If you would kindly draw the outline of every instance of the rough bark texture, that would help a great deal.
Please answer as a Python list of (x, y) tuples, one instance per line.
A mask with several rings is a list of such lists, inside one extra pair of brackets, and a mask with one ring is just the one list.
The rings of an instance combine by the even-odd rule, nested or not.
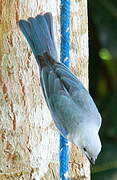
[[(54, 27), (55, 37), (59, 53), (59, 34), (59, 16), (60, 4), (59, 0), (32, 0), (0, 0), (0, 180), (35, 180), (58, 180), (58, 163), (59, 141), (59, 134), (53, 123), (50, 114), (43, 97), (40, 85), (38, 68), (35, 60), (22, 34), (19, 30), (17, 25), (18, 19), (26, 18), (30, 16), (34, 16), (42, 12), (51, 11), (54, 17)], [(86, 0), (72, 0), (71, 5), (71, 69), (78, 75), (87, 88), (88, 80), (88, 40), (87, 17), (87, 5)], [(79, 149), (70, 144), (70, 176), (72, 180), (79, 180), (77, 179), (89, 180), (89, 163), (79, 150)]]

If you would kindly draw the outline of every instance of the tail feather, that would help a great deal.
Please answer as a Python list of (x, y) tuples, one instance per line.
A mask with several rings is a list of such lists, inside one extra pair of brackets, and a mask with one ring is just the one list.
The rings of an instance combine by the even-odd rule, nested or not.
[[(57, 56), (57, 52), (56, 49), (54, 36), (53, 27), (53, 18), (51, 13), (47, 13), (44, 15), (48, 24), (48, 25), (50, 32), (51, 37), (53, 41), (53, 46), (55, 50), (55, 53), (54, 51), (56, 58)], [(58, 59), (59, 58), (57, 58), (57, 59)]]
[(50, 32), (51, 37), (54, 41), (54, 37), (53, 26), (53, 21), (52, 14), (51, 13), (48, 13), (44, 14), (44, 16), (48, 25)]
[(29, 19), (28, 17), (28, 21), (22, 20), (19, 21), (19, 26), (24, 35), (28, 42), (36, 58), (39, 55), (43, 55), (44, 52), (47, 52), (51, 57), (57, 61), (58, 61), (56, 47), (55, 47), (53, 31), (53, 21), (51, 13), (47, 13), (43, 15), (38, 15), (34, 18), (30, 17)]
[[(34, 42), (35, 47), (36, 51), (36, 55), (41, 55), (45, 52), (47, 51), (48, 53), (49, 49), (48, 45), (49, 46), (50, 44), (51, 47), (51, 39), (49, 37), (49, 33), (47, 25), (48, 24), (44, 21), (46, 20), (42, 18), (44, 17), (39, 16), (41, 17), (37, 20), (36, 18), (29, 18), (28, 21), (30, 23), (31, 27), (31, 34), (32, 42)], [(49, 45), (47, 44), (49, 43)]]
[(53, 49), (53, 43), (50, 33), (48, 25), (46, 21), (46, 20), (43, 15), (40, 15), (36, 17), (36, 18), (31, 21), (32, 26), (33, 28), (32, 27), (32, 32), (35, 31), (33, 32), (37, 34), (38, 41), (39, 39), (40, 44), (43, 49), (42, 51), (45, 52), (49, 52), (49, 50), (51, 55), (53, 51), (52, 47)]
[(22, 32), (27, 40), (34, 54), (36, 54), (36, 50), (34, 44), (32, 40), (31, 34), (30, 31), (31, 33), (30, 25), (27, 21), (23, 20), (20, 20), (19, 23), (20, 28)]

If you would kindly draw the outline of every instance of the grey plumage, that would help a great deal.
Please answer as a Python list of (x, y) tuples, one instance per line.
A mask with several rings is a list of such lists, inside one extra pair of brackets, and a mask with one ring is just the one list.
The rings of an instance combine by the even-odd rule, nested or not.
[(66, 67), (58, 61), (57, 53), (54, 41), (53, 28), (53, 22), (51, 13), (45, 13), (47, 14), (35, 16), (37, 18), (29, 18), (28, 21), (23, 20), (19, 21), (19, 25), (21, 30), (26, 38), (31, 47), (36, 59), (40, 69), (40, 79), (45, 99), (50, 110), (53, 119), (57, 127), (62, 135), (67, 138), (73, 143), (80, 147), (81, 149), (86, 155), (90, 160), (95, 161), (101, 149), (101, 144), (98, 133), (101, 125), (101, 118), (96, 106), (88, 91), (85, 88), (79, 79)]

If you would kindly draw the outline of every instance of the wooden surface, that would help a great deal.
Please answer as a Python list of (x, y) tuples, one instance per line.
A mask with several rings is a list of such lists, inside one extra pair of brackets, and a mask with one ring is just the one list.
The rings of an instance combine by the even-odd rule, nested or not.
[[(52, 12), (54, 19), (54, 28), (55, 36), (58, 52), (59, 54), (60, 34), (59, 19), (60, 9), (59, 5), (60, 1), (56, 0), (42, 0), (0, 0), (0, 180), (58, 180), (59, 137), (59, 133), (54, 125), (42, 94), (42, 90), (40, 86), (38, 67), (31, 51), (17, 25), (18, 19), (27, 18), (30, 16), (34, 16), (40, 13), (49, 11)], [(87, 88), (88, 84), (88, 39), (87, 16), (87, 2), (82, 0), (71, 0), (71, 48), (70, 52), (71, 60), (71, 69), (82, 81)], [(70, 144), (70, 158), (69, 162), (70, 170), (69, 176), (71, 177), (71, 180), (89, 180), (90, 175), (89, 164), (87, 160), (77, 148)]]

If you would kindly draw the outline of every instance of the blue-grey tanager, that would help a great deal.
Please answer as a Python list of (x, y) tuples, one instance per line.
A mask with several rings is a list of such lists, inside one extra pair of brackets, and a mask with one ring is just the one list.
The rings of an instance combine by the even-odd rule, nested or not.
[(57, 53), (54, 41), (53, 30), (53, 19), (51, 13), (44, 14), (38, 15), (34, 18), (30, 17), (27, 21), (25, 20), (19, 20), (19, 26), (25, 37), (30, 45), (40, 69), (40, 79), (43, 92), (46, 102), (56, 126), (59, 130), (62, 135), (82, 150), (90, 161), (94, 164), (96, 159), (98, 155), (101, 150), (101, 144), (98, 132), (100, 128), (101, 124), (101, 117), (94, 102), (89, 93), (85, 88), (79, 79), (63, 64), (58, 60)]

